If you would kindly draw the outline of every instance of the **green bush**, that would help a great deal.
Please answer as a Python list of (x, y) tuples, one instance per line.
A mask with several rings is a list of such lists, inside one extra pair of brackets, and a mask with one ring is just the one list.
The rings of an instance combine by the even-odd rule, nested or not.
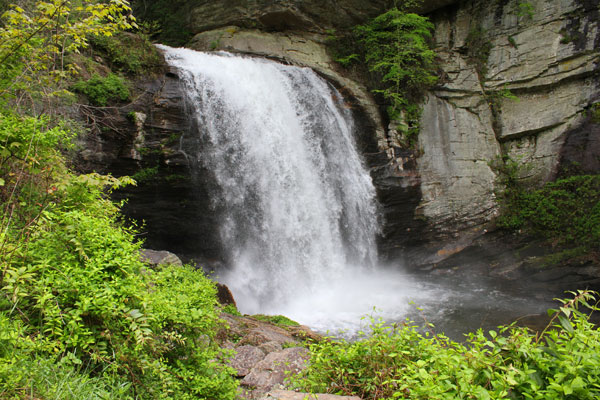
[[(74, 398), (111, 398), (134, 399), (175, 398), (180, 399), (203, 398), (234, 399), (236, 385), (232, 372), (223, 362), (228, 355), (219, 348), (213, 337), (220, 327), (214, 282), (191, 267), (169, 267), (156, 271), (148, 269), (139, 257), (140, 244), (135, 239), (136, 232), (121, 225), (118, 207), (105, 197), (106, 190), (131, 182), (128, 178), (118, 179), (97, 174), (75, 175), (67, 170), (55, 144), (67, 137), (64, 130), (48, 127), (43, 120), (1, 116), (0, 123), (2, 168), (6, 168), (7, 177), (2, 184), (3, 206), (0, 235), (0, 390), (3, 398), (20, 398), (25, 395), (35, 398), (69, 398), (63, 390), (75, 391)], [(42, 379), (44, 373), (53, 374), (52, 378)], [(63, 166), (51, 168), (56, 161)], [(22, 190), (23, 185), (29, 185), (29, 191)]]
[(161, 64), (161, 57), (158, 51), (153, 45), (148, 38), (140, 33), (136, 34), (121, 32), (112, 36), (97, 36), (92, 39), (92, 43), (96, 49), (105, 54), (112, 65), (115, 69), (125, 73), (136, 75), (153, 71)]
[(126, 101), (129, 99), (130, 93), (125, 81), (122, 77), (111, 73), (106, 77), (102, 77), (96, 74), (86, 81), (80, 80), (73, 85), (73, 90), (74, 90), (85, 95), (93, 105), (100, 106), (106, 106), (109, 101)]
[(539, 189), (530, 189), (518, 178), (520, 165), (516, 162), (508, 158), (500, 171), (501, 182), (505, 188), (499, 198), (502, 213), (498, 220), (499, 226), (512, 230), (523, 229), (548, 239), (555, 245), (570, 247), (578, 247), (588, 251), (599, 251), (600, 237), (600, 175), (577, 175), (559, 179), (553, 182), (549, 182)]
[(337, 39), (330, 40), (330, 45), (338, 62), (347, 67), (356, 63), (364, 62), (374, 81), (379, 82), (374, 92), (382, 95), (388, 105), (387, 112), (390, 119), (405, 122), (400, 126), (407, 127), (405, 133), (413, 140), (418, 132), (421, 106), (425, 91), (437, 82), (436, 69), (434, 60), (435, 54), (429, 45), (434, 25), (425, 17), (413, 13), (409, 13), (397, 8), (394, 8), (363, 25), (357, 26), (352, 32)]
[(597, 305), (589, 304), (596, 299), (592, 292), (581, 291), (572, 300), (565, 300), (559, 310), (551, 311), (554, 315), (549, 327), (540, 334), (513, 325), (501, 327), (498, 332), (490, 331), (486, 336), (481, 330), (468, 336), (465, 343), (456, 343), (441, 335), (422, 334), (412, 322), (388, 326), (379, 321), (373, 321), (370, 334), (354, 342), (330, 340), (311, 345), (311, 357), (308, 369), (299, 376), (290, 379), (294, 387), (314, 393), (333, 393), (347, 395), (357, 395), (363, 399), (393, 399), (400, 398), (423, 399), (596, 399), (600, 394), (600, 331), (578, 307), (583, 306), (598, 311)]
[(72, 364), (74, 354), (70, 353), (63, 357), (39, 354), (40, 346), (27, 335), (21, 321), (9, 318), (7, 312), (0, 314), (0, 399), (17, 399), (32, 398), (64, 400), (95, 399), (122, 399), (129, 387), (128, 381), (111, 380), (104, 378), (90, 377), (84, 366)]

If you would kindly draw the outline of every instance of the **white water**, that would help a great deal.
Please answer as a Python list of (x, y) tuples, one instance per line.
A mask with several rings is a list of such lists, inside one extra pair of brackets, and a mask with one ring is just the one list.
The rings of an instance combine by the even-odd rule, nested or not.
[(420, 301), (429, 292), (398, 275), (377, 269), (376, 237), (378, 230), (377, 206), (372, 181), (356, 149), (351, 113), (342, 106), (340, 94), (310, 69), (288, 66), (262, 59), (236, 56), (224, 53), (204, 53), (161, 46), (169, 63), (180, 70), (192, 115), (196, 120), (201, 149), (196, 156), (198, 162), (213, 173), (218, 186), (212, 199), (215, 210), (222, 212), (221, 241), (228, 252), (230, 269), (219, 277), (232, 291), (241, 311), (245, 313), (283, 314), (320, 330), (359, 329), (360, 317), (378, 308), (388, 317), (396, 319), (403, 316), (410, 300)]
[(482, 326), (495, 327), (495, 319), (505, 323), (520, 315), (543, 311), (547, 305), (487, 287), (482, 281), (442, 280), (425, 282), (402, 275), (398, 268), (388, 269), (378, 265), (375, 241), (378, 230), (378, 219), (374, 188), (355, 146), (352, 117), (340, 101), (341, 95), (309, 69), (287, 66), (266, 60), (224, 54), (204, 53), (160, 46), (170, 64), (178, 68), (184, 84), (191, 116), (195, 119), (198, 153), (190, 155), (206, 170), (214, 174), (215, 187), (211, 194), (214, 212), (221, 217), (221, 241), (227, 253), (229, 269), (218, 278), (230, 287), (241, 311), (245, 313), (282, 314), (318, 330), (353, 335), (362, 327), (361, 317), (375, 312), (390, 322), (410, 317), (422, 321), (414, 309), (419, 305), (424, 318), (453, 331), (458, 339), (463, 332)]

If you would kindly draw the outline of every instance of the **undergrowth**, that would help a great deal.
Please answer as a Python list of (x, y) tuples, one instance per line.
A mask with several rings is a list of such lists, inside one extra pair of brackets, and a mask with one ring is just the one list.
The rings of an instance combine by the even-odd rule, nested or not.
[(387, 325), (378, 320), (371, 320), (370, 333), (353, 342), (333, 339), (311, 345), (311, 357), (308, 369), (289, 379), (293, 387), (314, 393), (333, 393), (343, 395), (356, 395), (365, 400), (379, 399), (597, 399), (600, 395), (600, 332), (584, 311), (597, 311), (597, 293), (581, 290), (571, 299), (563, 300), (559, 310), (550, 310), (551, 322), (543, 332), (537, 333), (513, 324), (485, 334), (482, 330), (469, 334), (465, 343), (457, 343), (442, 335), (423, 334), (411, 320), (401, 324)]
[(115, 74), (111, 73), (104, 77), (95, 74), (90, 79), (77, 81), (73, 86), (74, 91), (84, 94), (93, 105), (98, 106), (106, 106), (109, 101), (127, 101), (131, 95), (125, 79)]
[(140, 33), (136, 35), (122, 32), (118, 34), (110, 37), (104, 36), (95, 37), (92, 41), (95, 50), (105, 56), (110, 63), (113, 70), (117, 70), (123, 73), (137, 75), (143, 73), (148, 73), (157, 69), (162, 63), (161, 57), (158, 51), (151, 42), (147, 35)]
[(498, 171), (503, 191), (498, 195), (502, 213), (497, 220), (498, 226), (512, 230), (523, 230), (546, 238), (552, 245), (570, 249), (579, 249), (578, 253), (593, 252), (600, 252), (600, 175), (576, 175), (563, 177), (547, 183), (540, 188), (531, 187), (529, 183), (523, 181), (520, 177), (523, 166), (517, 161), (509, 158), (492, 166)]
[[(65, 108), (61, 100), (77, 73), (77, 66), (69, 63), (93, 38), (108, 37), (136, 26), (127, 0), (77, 2), (69, 0), (23, 0), (9, 6), (0, 21), (0, 321), (0, 399), (234, 399), (237, 383), (226, 361), (230, 354), (218, 346), (215, 337), (221, 327), (214, 283), (191, 266), (150, 269), (140, 258), (137, 229), (124, 225), (119, 212), (119, 205), (109, 201), (109, 192), (121, 186), (135, 183), (131, 178), (96, 174), (78, 174), (70, 170), (68, 157), (76, 137), (87, 133), (59, 111)], [(127, 101), (129, 94), (125, 81), (116, 74), (78, 82), (72, 88), (84, 94), (96, 105), (103, 106), (109, 101)], [(122, 67), (131, 70), (137, 67), (131, 64)]]
[[(68, 143), (70, 135), (63, 129), (42, 118), (22, 117), (0, 114), (0, 165), (6, 177), (0, 186), (3, 205), (0, 245), (0, 394), (1, 398), (70, 398), (62, 392), (72, 386), (77, 388), (75, 398), (102, 398), (103, 387), (115, 398), (131, 399), (160, 398), (209, 398), (232, 399), (237, 385), (223, 360), (229, 355), (218, 347), (214, 337), (220, 325), (214, 284), (200, 272), (191, 267), (167, 267), (157, 270), (148, 269), (140, 259), (136, 231), (120, 223), (119, 207), (106, 198), (106, 191), (132, 181), (126, 178), (119, 179), (96, 174), (76, 175), (67, 170), (59, 149)], [(53, 374), (50, 379), (42, 379), (42, 374)]]

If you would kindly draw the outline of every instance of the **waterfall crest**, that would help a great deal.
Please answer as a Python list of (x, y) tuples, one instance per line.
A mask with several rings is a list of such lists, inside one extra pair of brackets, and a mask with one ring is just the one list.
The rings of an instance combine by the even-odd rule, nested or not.
[(374, 267), (377, 257), (375, 240), (378, 229), (375, 189), (355, 145), (351, 112), (344, 108), (340, 94), (310, 69), (284, 65), (264, 59), (236, 56), (225, 53), (204, 53), (161, 46), (168, 63), (180, 71), (191, 113), (197, 128), (199, 151), (193, 155), (196, 161), (213, 174), (217, 184), (212, 197), (213, 206), (222, 216), (220, 236), (224, 247), (228, 251), (230, 270), (218, 278), (231, 288), (243, 313), (277, 312), (290, 296), (310, 295), (313, 290), (356, 269)]

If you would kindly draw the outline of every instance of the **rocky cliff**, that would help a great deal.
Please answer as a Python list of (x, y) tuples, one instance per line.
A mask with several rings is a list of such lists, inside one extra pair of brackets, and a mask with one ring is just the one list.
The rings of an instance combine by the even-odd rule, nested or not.
[[(598, 172), (600, 148), (597, 103), (600, 96), (598, 69), (600, 36), (598, 32), (599, 0), (504, 0), (426, 1), (420, 11), (427, 13), (435, 24), (435, 45), (440, 67), (441, 81), (428, 95), (424, 106), (417, 150), (408, 148), (383, 115), (367, 89), (367, 83), (349, 75), (334, 62), (327, 51), (327, 37), (334, 29), (340, 31), (367, 20), (389, 8), (389, 1), (307, 1), (293, 0), (245, 2), (230, 0), (219, 3), (197, 0), (184, 2), (174, 13), (182, 13), (179, 23), (194, 35), (187, 46), (200, 50), (225, 50), (256, 55), (312, 68), (338, 86), (354, 107), (360, 123), (360, 139), (376, 183), (386, 219), (382, 249), (391, 256), (406, 254), (413, 263), (424, 265), (436, 264), (468, 247), (489, 229), (497, 210), (496, 198), (497, 176), (491, 164), (500, 157), (508, 156), (523, 164), (523, 178), (537, 184), (552, 179), (564, 167), (575, 165), (584, 172)], [(163, 152), (159, 159), (166, 166), (178, 151), (179, 142), (172, 142), (185, 130), (179, 116), (173, 116), (176, 124), (165, 130), (156, 119), (157, 109), (133, 109), (147, 115), (137, 131), (156, 138), (145, 143), (146, 150)], [(178, 103), (176, 77), (171, 73), (149, 91), (155, 105)], [(147, 156), (135, 151), (137, 157), (127, 156), (132, 163), (147, 165)], [(121, 154), (130, 154), (134, 144), (130, 139), (129, 149)], [(152, 14), (152, 4), (146, 12)]]
[(498, 156), (508, 156), (524, 165), (523, 178), (538, 184), (554, 178), (561, 167), (569, 163), (578, 163), (588, 172), (598, 170), (598, 132), (590, 111), (599, 98), (598, 1), (554, 1), (536, 0), (527, 3), (520, 1), (468, 1), (439, 10), (431, 15), (436, 24), (435, 42), (443, 77), (442, 84), (431, 92), (424, 107), (420, 145), (423, 151), (417, 163), (421, 179), (422, 201), (417, 212), (424, 216), (436, 232), (450, 234), (476, 227), (484, 228), (497, 212), (494, 197), (496, 176), (489, 164)]

